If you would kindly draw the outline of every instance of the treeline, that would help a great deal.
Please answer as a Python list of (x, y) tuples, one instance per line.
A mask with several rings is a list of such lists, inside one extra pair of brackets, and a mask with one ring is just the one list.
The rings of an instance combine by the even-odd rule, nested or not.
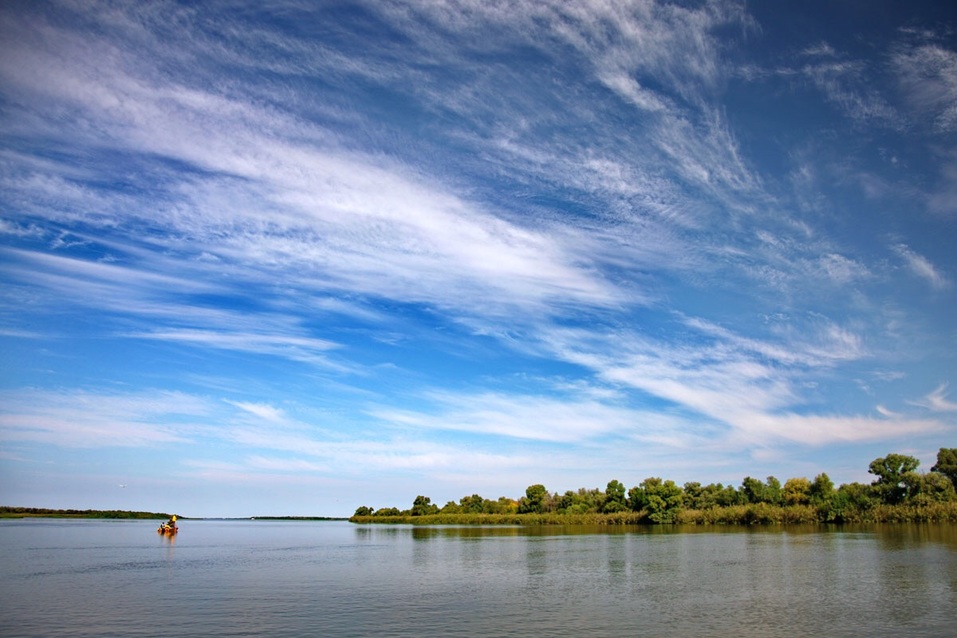
[(583, 488), (562, 494), (549, 492), (542, 484), (530, 485), (520, 499), (499, 498), (493, 501), (476, 494), (437, 507), (428, 496), (417, 496), (410, 509), (359, 507), (349, 520), (358, 523), (477, 524), (784, 524), (810, 523), (957, 521), (957, 448), (941, 448), (930, 472), (918, 472), (919, 459), (901, 454), (891, 454), (874, 460), (867, 470), (876, 477), (871, 484), (852, 483), (835, 486), (825, 472), (813, 478), (790, 478), (783, 483), (772, 475), (763, 480), (745, 476), (740, 486), (689, 482), (682, 485), (653, 476), (628, 490), (619, 480), (611, 480), (604, 490)]
[(114, 510), (90, 510), (62, 509), (30, 508), (22, 507), (0, 506), (0, 518), (20, 518), (33, 517), (56, 518), (86, 518), (109, 519), (164, 519), (169, 518), (170, 514), (149, 512)]

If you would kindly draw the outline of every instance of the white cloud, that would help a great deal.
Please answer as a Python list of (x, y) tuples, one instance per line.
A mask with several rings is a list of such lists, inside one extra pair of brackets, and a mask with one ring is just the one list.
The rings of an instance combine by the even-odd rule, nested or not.
[(8, 443), (32, 442), (64, 447), (91, 448), (128, 447), (157, 447), (189, 442), (197, 432), (196, 424), (204, 420), (212, 410), (210, 404), (205, 400), (178, 392), (162, 391), (144, 391), (133, 394), (113, 394), (79, 391), (57, 391), (19, 389), (0, 391), (3, 407), (0, 416), (0, 439)]
[(887, 440), (946, 431), (946, 427), (938, 421), (932, 420), (903, 418), (895, 415), (880, 419), (857, 416), (827, 415), (783, 414), (755, 414), (738, 424), (743, 439), (750, 442), (765, 441), (775, 442), (786, 441), (818, 446), (836, 443), (854, 443)]
[(917, 253), (904, 244), (899, 244), (893, 247), (895, 251), (905, 262), (909, 270), (917, 276), (925, 280), (934, 288), (939, 290), (950, 287), (950, 283), (934, 266), (930, 261), (923, 256)]
[[(76, 109), (83, 121), (96, 123), (96, 137), (85, 141), (94, 147), (102, 147), (104, 136), (114, 148), (173, 159), (208, 172), (208, 177), (195, 177), (188, 198), (159, 220), (144, 210), (142, 222), (164, 225), (171, 236), (203, 244), (203, 254), (236, 263), (252, 264), (264, 271), (316, 273), (314, 280), (328, 287), (433, 304), (468, 313), (499, 315), (518, 306), (528, 312), (543, 313), (551, 303), (606, 305), (618, 301), (619, 293), (599, 276), (585, 257), (573, 248), (574, 234), (520, 226), (462, 198), (385, 157), (344, 150), (320, 127), (304, 124), (291, 114), (177, 83), (156, 73), (151, 60), (141, 57), (119, 59), (105, 42), (54, 37), (57, 32), (44, 25), (35, 45), (18, 51), (19, 64), (2, 66), (11, 85), (47, 104)], [(44, 71), (54, 67), (62, 77), (53, 82)], [(85, 136), (83, 130), (71, 130), (74, 145)], [(139, 216), (135, 206), (127, 208), (124, 216)]]
[(247, 412), (264, 420), (276, 423), (282, 423), (286, 421), (286, 417), (283, 410), (267, 404), (235, 401), (226, 401), (229, 403)]
[(483, 392), (474, 394), (437, 392), (427, 396), (434, 408), (427, 413), (389, 408), (373, 409), (371, 415), (391, 425), (420, 429), (460, 431), (493, 437), (502, 437), (561, 443), (586, 442), (608, 436), (621, 438), (648, 439), (668, 433), (678, 436), (674, 430), (678, 421), (667, 416), (613, 405), (590, 399), (562, 398)]
[(243, 332), (239, 333), (225, 332), (221, 329), (213, 330), (179, 329), (132, 333), (125, 335), (130, 338), (182, 343), (201, 348), (210, 348), (275, 356), (319, 366), (346, 371), (351, 368), (330, 360), (324, 353), (340, 346), (327, 340), (291, 334), (271, 334), (267, 332)]
[(830, 279), (839, 284), (845, 284), (868, 277), (870, 273), (867, 267), (856, 261), (839, 254), (832, 253), (820, 256), (819, 262), (820, 268), (826, 275)]
[(634, 334), (618, 333), (605, 335), (567, 330), (550, 332), (549, 343), (560, 358), (591, 369), (603, 380), (636, 389), (673, 405), (673, 411), (686, 421), (700, 428), (702, 417), (713, 429), (710, 439), (713, 443), (735, 441), (742, 446), (770, 446), (793, 442), (814, 445), (850, 441), (857, 442), (892, 439), (906, 432), (913, 435), (943, 431), (939, 421), (916, 419), (879, 410), (886, 418), (878, 419), (852, 414), (826, 414), (806, 413), (805, 387), (817, 372), (846, 361), (866, 356), (858, 335), (827, 321), (810, 322), (811, 332), (778, 344), (741, 337), (728, 330), (699, 319), (684, 318), (683, 324), (701, 332), (684, 343), (660, 342)]
[(900, 46), (898, 50), (892, 57), (892, 63), (898, 75), (901, 91), (912, 108), (922, 117), (929, 117), (937, 133), (950, 133), (957, 132), (957, 51), (946, 48), (936, 43), (924, 43), (916, 45), (909, 44)]
[(912, 403), (936, 412), (944, 412), (957, 411), (957, 403), (949, 400), (947, 389), (949, 384), (943, 383), (934, 390), (920, 400)]

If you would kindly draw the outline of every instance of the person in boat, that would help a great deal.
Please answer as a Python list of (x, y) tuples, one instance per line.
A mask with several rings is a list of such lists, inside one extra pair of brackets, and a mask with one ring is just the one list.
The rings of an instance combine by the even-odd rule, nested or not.
[(176, 522), (177, 518), (175, 514), (171, 516), (170, 520), (162, 524), (162, 531), (174, 531), (176, 528)]

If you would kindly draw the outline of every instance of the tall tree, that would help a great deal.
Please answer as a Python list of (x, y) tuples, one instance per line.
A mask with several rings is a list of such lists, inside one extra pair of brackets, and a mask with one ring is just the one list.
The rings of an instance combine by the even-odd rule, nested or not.
[(671, 523), (682, 506), (684, 494), (683, 489), (672, 480), (663, 480), (658, 477), (649, 477), (638, 486), (629, 490), (630, 508), (636, 511), (646, 510), (650, 519), (658, 523)]
[(882, 501), (891, 504), (901, 503), (907, 497), (907, 485), (905, 481), (905, 475), (916, 470), (919, 465), (919, 460), (911, 456), (899, 454), (888, 454), (887, 456), (878, 458), (871, 462), (868, 472), (878, 477), (873, 483)]
[(414, 500), (411, 512), (411, 516), (420, 516), (433, 514), (437, 513), (439, 508), (435, 505), (431, 503), (430, 497), (418, 495)]
[(526, 496), (522, 498), (519, 507), (519, 513), (542, 513), (545, 509), (545, 502), (549, 495), (547, 490), (544, 485), (540, 484), (530, 485), (526, 490)]
[(957, 448), (940, 448), (937, 455), (937, 462), (931, 469), (932, 472), (938, 472), (949, 478), (957, 489)]
[(827, 474), (822, 472), (815, 477), (809, 488), (808, 493), (813, 504), (820, 506), (828, 504), (834, 495), (835, 488), (833, 483)]
[(804, 477), (798, 478), (791, 478), (786, 481), (783, 487), (783, 494), (784, 500), (787, 505), (803, 505), (809, 503), (809, 493), (811, 486), (810, 481)]
[(602, 507), (602, 511), (608, 513), (618, 512), (627, 509), (626, 502), (626, 489), (624, 485), (617, 480), (612, 480), (607, 485), (605, 493), (605, 499)]

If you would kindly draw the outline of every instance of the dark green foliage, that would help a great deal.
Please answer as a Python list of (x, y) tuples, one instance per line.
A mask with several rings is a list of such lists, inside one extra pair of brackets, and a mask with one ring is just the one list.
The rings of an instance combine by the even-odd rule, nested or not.
[(788, 479), (784, 485), (772, 475), (763, 481), (747, 476), (738, 491), (733, 485), (687, 483), (682, 487), (669, 480), (653, 476), (627, 491), (619, 480), (611, 480), (604, 491), (584, 488), (553, 495), (541, 484), (530, 485), (518, 502), (503, 496), (494, 502), (475, 494), (463, 497), (458, 503), (450, 501), (439, 510), (426, 496), (417, 496), (411, 510), (359, 508), (351, 520), (358, 522), (413, 522), (417, 524), (635, 524), (639, 523), (772, 524), (917, 521), (957, 521), (957, 494), (951, 476), (957, 470), (957, 449), (941, 448), (937, 463), (929, 474), (916, 472), (919, 462), (913, 457), (897, 454), (873, 460), (868, 470), (878, 478), (870, 485), (855, 483), (845, 484), (836, 489), (826, 473), (819, 473), (812, 482), (803, 477)]
[(939, 473), (949, 478), (953, 485), (957, 488), (957, 448), (940, 448), (937, 457), (937, 463), (931, 468), (931, 472)]
[(526, 490), (526, 496), (520, 500), (518, 511), (520, 513), (542, 513), (546, 511), (546, 500), (549, 496), (547, 489), (541, 484), (530, 485)]
[(912, 472), (905, 475), (904, 480), (908, 495), (908, 502), (918, 505), (925, 505), (937, 502), (947, 502), (957, 499), (955, 492), (954, 484), (943, 474), (935, 472), (924, 474)]
[(882, 501), (889, 504), (896, 504), (902, 502), (907, 496), (907, 488), (904, 478), (907, 473), (915, 471), (919, 464), (919, 460), (911, 456), (896, 454), (890, 454), (885, 457), (875, 459), (869, 466), (868, 472), (878, 477), (873, 483)]
[(815, 477), (814, 481), (810, 485), (808, 492), (811, 502), (819, 507), (825, 506), (829, 504), (834, 494), (834, 484), (826, 473), (821, 473)]
[(493, 510), (493, 503), (488, 501), (478, 494), (472, 494), (474, 495), (462, 497), (460, 500), (459, 508), (461, 512), (468, 513), (491, 513)]
[(431, 503), (430, 497), (420, 495), (415, 498), (410, 512), (412, 516), (420, 516), (438, 514), (439, 508)]
[(658, 523), (668, 523), (673, 522), (676, 514), (682, 505), (684, 493), (682, 489), (671, 480), (664, 481), (656, 476), (645, 479), (639, 486), (629, 490), (629, 506), (634, 511), (646, 510), (651, 521)]
[(556, 504), (557, 512), (564, 514), (577, 515), (599, 512), (607, 497), (603, 493), (596, 489), (587, 490), (582, 488), (575, 492), (570, 490), (557, 499)]
[(617, 480), (613, 480), (608, 483), (606, 488), (604, 502), (601, 507), (602, 513), (611, 513), (624, 511), (628, 509), (626, 503), (626, 490), (623, 484)]
[(775, 476), (768, 476), (766, 480), (764, 498), (764, 502), (776, 506), (784, 504), (783, 489), (780, 481)]
[(833, 493), (829, 501), (819, 504), (818, 508), (821, 513), (824, 522), (849, 522), (860, 521), (866, 513), (881, 503), (874, 486), (855, 483), (841, 485), (839, 489)]
[(766, 483), (751, 477), (747, 477), (743, 480), (741, 491), (747, 503), (766, 503), (774, 505), (779, 505), (783, 503), (783, 494), (782, 487), (779, 480), (773, 476), (769, 476)]

